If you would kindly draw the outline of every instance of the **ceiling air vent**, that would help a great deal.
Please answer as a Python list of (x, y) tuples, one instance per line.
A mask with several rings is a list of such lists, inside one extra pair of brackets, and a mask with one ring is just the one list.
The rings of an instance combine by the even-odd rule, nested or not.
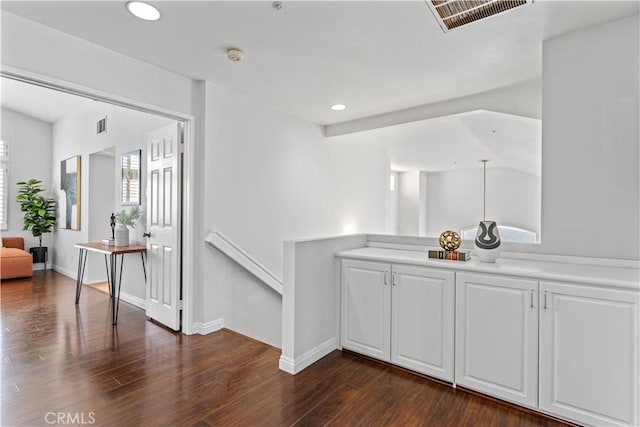
[(454, 28), (462, 26), (506, 11), (526, 4), (533, 0), (425, 0), (433, 12), (441, 27), (445, 32)]

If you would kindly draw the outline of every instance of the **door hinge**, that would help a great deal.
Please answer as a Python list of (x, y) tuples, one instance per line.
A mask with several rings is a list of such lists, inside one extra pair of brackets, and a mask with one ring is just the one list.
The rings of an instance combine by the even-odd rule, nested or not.
[(178, 303), (178, 310), (182, 310), (184, 309), (184, 305), (183, 300), (179, 300)]

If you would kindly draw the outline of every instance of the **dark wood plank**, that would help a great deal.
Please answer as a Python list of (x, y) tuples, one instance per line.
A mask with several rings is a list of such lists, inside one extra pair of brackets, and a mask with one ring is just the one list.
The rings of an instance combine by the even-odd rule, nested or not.
[(75, 281), (59, 274), (37, 272), (32, 279), (3, 281), (0, 290), (0, 323), (1, 327), (0, 360), (1, 425), (47, 425), (47, 413), (91, 416), (97, 426), (186, 425), (205, 427), (227, 425), (255, 426), (386, 425), (419, 426), (497, 425), (506, 426), (548, 426), (563, 425), (554, 420), (430, 380), (406, 371), (352, 354), (335, 351), (294, 377), (278, 370), (279, 350), (225, 330), (205, 336), (187, 336), (171, 332), (147, 320), (143, 311), (121, 301), (119, 325), (111, 326), (109, 296), (88, 286), (83, 291), (80, 305), (74, 305)]

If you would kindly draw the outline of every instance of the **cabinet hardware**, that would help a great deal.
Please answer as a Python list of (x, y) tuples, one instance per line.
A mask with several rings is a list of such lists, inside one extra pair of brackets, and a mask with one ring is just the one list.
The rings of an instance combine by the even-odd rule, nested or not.
[(534, 308), (534, 290), (530, 290), (530, 308)]
[(383, 274), (384, 285), (388, 285), (388, 281), (387, 274), (388, 276), (388, 271), (384, 271)]
[(547, 293), (545, 290), (544, 295), (544, 310), (547, 310)]
[(396, 272), (393, 272), (392, 275), (392, 285), (394, 286), (398, 285), (396, 283)]

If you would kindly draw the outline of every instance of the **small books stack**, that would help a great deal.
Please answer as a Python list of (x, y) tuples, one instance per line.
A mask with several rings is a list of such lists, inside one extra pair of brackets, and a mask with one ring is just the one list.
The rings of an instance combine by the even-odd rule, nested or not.
[(441, 259), (445, 260), (466, 261), (470, 259), (471, 250), (456, 251), (434, 250), (428, 250), (428, 257), (431, 259)]
[(102, 241), (102, 245), (107, 246), (115, 246), (115, 240), (113, 239), (103, 239)]

